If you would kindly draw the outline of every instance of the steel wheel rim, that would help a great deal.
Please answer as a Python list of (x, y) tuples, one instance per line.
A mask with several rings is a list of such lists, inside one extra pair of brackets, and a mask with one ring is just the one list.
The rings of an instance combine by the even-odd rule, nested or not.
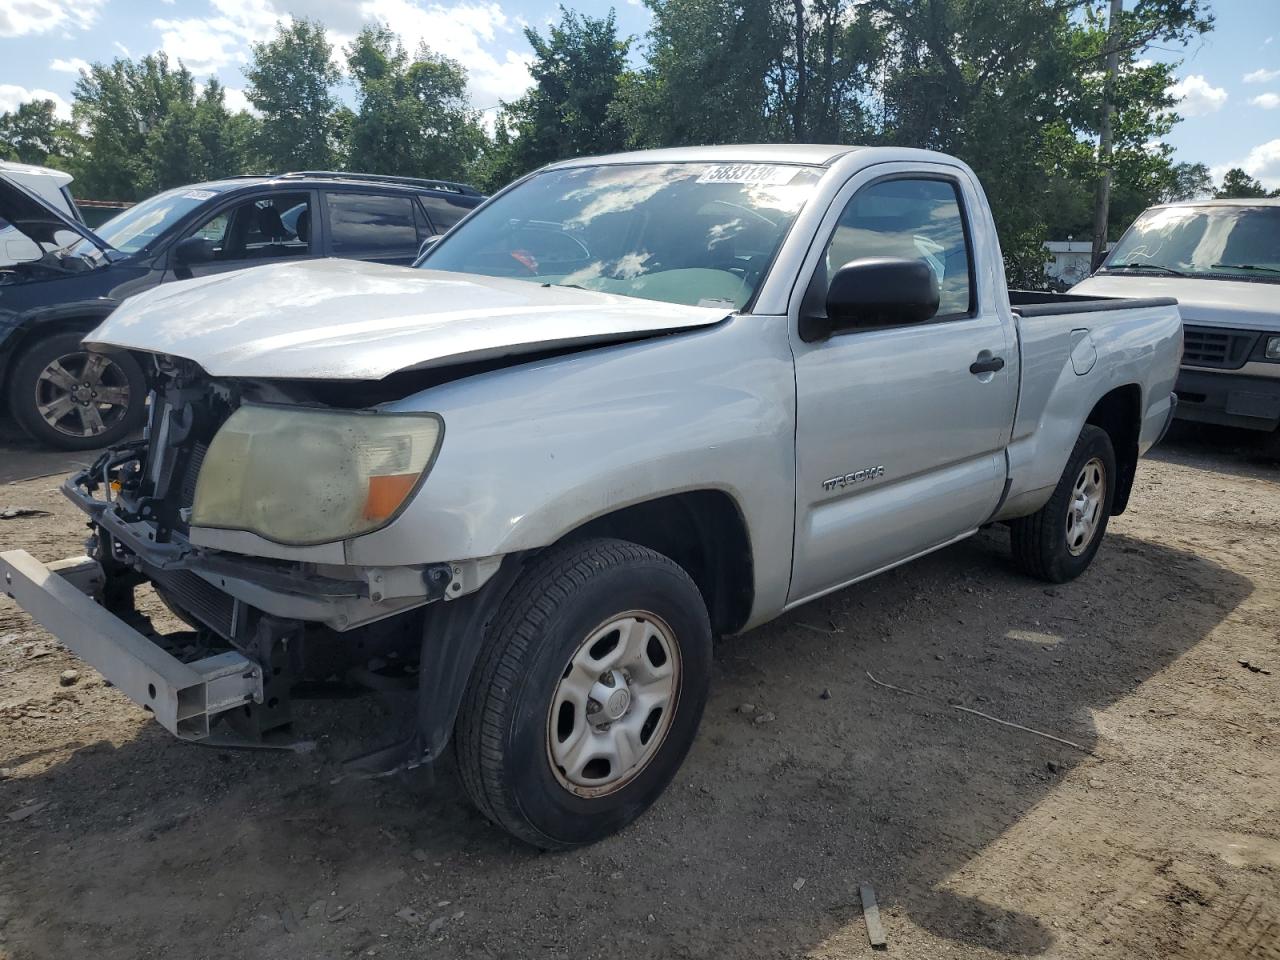
[(681, 677), (681, 652), (670, 627), (652, 612), (632, 610), (612, 617), (589, 632), (567, 663), (553, 695), (547, 721), (547, 759), (560, 785), (577, 796), (589, 798), (606, 796), (623, 788), (644, 770), (658, 752), (670, 728), (678, 700)]
[(65, 436), (81, 438), (101, 435), (120, 423), (128, 412), (130, 393), (127, 375), (119, 365), (103, 354), (77, 351), (60, 356), (47, 365), (38, 375), (35, 386), (35, 403), (39, 415), (52, 429)]
[(1093, 540), (1100, 525), (1106, 486), (1106, 468), (1100, 458), (1095, 457), (1085, 463), (1073, 484), (1066, 517), (1066, 547), (1073, 556), (1079, 556), (1085, 552)]

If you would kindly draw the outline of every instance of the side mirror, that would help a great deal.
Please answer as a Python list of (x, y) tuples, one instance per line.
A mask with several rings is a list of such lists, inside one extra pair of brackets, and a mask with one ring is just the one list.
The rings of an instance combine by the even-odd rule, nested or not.
[(863, 327), (882, 327), (921, 323), (930, 319), (938, 312), (940, 293), (935, 273), (926, 261), (900, 258), (863, 258), (843, 265), (831, 279), (826, 298), (826, 317), (810, 317), (800, 326), (803, 339), (811, 341), (845, 330)]
[(1091, 266), (1091, 273), (1099, 270), (1109, 255), (1109, 251), (1104, 249), (1105, 250), (1099, 252), (1099, 254), (1092, 259)]
[(208, 262), (214, 260), (214, 243), (202, 237), (194, 236), (179, 241), (174, 250), (174, 261), (180, 265), (188, 265)]

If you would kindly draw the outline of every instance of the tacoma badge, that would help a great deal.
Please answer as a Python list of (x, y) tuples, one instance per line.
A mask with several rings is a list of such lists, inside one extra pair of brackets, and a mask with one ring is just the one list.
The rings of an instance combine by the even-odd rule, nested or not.
[(823, 480), (822, 485), (824, 491), (830, 491), (838, 487), (843, 488), (858, 483), (882, 477), (886, 471), (884, 465), (879, 465)]

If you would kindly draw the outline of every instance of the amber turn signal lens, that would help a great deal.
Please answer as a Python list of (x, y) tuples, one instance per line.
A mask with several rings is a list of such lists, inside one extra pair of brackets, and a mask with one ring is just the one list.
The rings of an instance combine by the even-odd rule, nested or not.
[(368, 483), (368, 492), (363, 513), (364, 518), (370, 520), (385, 520), (395, 513), (412, 491), (420, 475), (415, 473), (400, 474), (370, 477)]

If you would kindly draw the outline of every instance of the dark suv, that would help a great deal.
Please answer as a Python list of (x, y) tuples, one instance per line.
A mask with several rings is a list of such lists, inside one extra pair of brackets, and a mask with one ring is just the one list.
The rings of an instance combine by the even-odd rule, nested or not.
[(472, 187), (444, 181), (319, 171), (265, 176), (244, 176), (169, 190), (129, 208), (94, 231), (66, 217), (14, 183), (0, 178), (0, 218), (35, 241), (42, 256), (0, 266), (0, 391), (12, 416), (34, 439), (66, 450), (110, 445), (142, 423), (146, 388), (143, 372), (129, 354), (91, 354), (80, 350), (80, 340), (125, 298), (160, 283), (225, 272), (288, 259), (335, 257), (409, 265), (426, 239), (445, 232), (485, 198)]

